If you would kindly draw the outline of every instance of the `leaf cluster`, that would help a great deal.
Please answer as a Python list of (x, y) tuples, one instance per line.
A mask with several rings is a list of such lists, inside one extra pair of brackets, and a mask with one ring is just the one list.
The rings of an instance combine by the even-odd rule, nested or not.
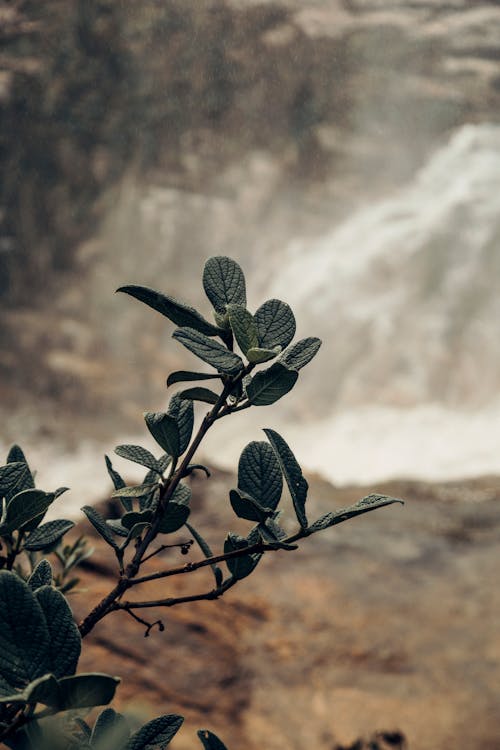
[[(167, 608), (199, 600), (217, 599), (254, 571), (265, 553), (295, 551), (300, 540), (357, 516), (401, 500), (373, 493), (350, 507), (330, 512), (310, 523), (307, 503), (309, 487), (298, 461), (284, 437), (271, 428), (264, 429), (266, 440), (249, 442), (240, 454), (236, 486), (230, 490), (228, 501), (236, 517), (251, 524), (245, 536), (228, 530), (216, 554), (192, 522), (190, 477), (196, 470), (211, 476), (208, 468), (192, 460), (207, 431), (220, 419), (247, 408), (273, 404), (293, 389), (301, 371), (320, 349), (321, 341), (313, 336), (293, 342), (297, 325), (289, 304), (276, 299), (267, 300), (253, 313), (247, 309), (245, 277), (236, 261), (222, 256), (208, 259), (203, 272), (203, 288), (213, 308), (213, 323), (192, 307), (165, 294), (140, 286), (125, 286), (118, 289), (150, 307), (177, 325), (172, 336), (211, 371), (179, 370), (168, 375), (167, 386), (212, 380), (211, 388), (197, 385), (175, 391), (165, 411), (145, 411), (144, 422), (157, 447), (154, 451), (137, 444), (117, 445), (114, 454), (144, 468), (142, 483), (129, 486), (107, 455), (106, 466), (120, 511), (111, 519), (89, 504), (81, 510), (117, 559), (117, 579), (113, 588), (76, 627), (65, 594), (78, 582), (68, 574), (90, 553), (81, 537), (63, 546), (63, 537), (75, 526), (71, 520), (59, 519), (43, 522), (48, 508), (67, 488), (46, 492), (35, 488), (34, 476), (21, 449), (14, 445), (0, 474), (0, 738), (13, 750), (163, 750), (180, 728), (183, 718), (172, 714), (157, 717), (132, 733), (125, 717), (106, 707), (91, 727), (81, 716), (85, 710), (111, 702), (119, 679), (108, 674), (76, 674), (83, 638), (107, 615), (120, 609), (144, 627), (146, 637), (154, 627), (164, 631), (163, 621), (149, 622), (137, 613), (152, 608)], [(195, 572), (206, 567), (213, 573), (213, 586), (208, 591), (156, 600), (126, 599), (124, 595), (151, 581)], [(199, 548), (200, 558), (140, 575), (143, 564), (167, 548), (178, 548), (183, 555)], [(205, 750), (226, 750), (222, 741), (208, 730), (199, 730), (198, 737)], [(289, 496), (294, 514), (293, 524), (284, 523), (283, 496)], [(209, 405), (201, 423), (196, 424), (194, 401)], [(55, 574), (49, 555), (59, 570)]]

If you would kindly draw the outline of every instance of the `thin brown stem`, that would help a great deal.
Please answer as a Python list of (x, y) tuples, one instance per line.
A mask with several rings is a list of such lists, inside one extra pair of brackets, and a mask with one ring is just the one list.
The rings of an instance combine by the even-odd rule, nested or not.
[(137, 609), (155, 607), (170, 607), (182, 604), (198, 601), (218, 599), (227, 591), (235, 585), (238, 579), (230, 578), (220, 586), (204, 593), (189, 595), (181, 597), (173, 597), (164, 599), (145, 601), (128, 601), (116, 602), (113, 609), (118, 610), (122, 609), (126, 611), (130, 614), (132, 609)]

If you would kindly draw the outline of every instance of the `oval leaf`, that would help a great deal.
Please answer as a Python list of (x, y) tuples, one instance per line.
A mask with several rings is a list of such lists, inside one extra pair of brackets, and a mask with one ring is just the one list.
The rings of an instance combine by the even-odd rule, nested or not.
[(198, 731), (197, 735), (203, 745), (205, 750), (227, 750), (227, 749), (223, 742), (214, 734), (208, 730), (203, 729)]
[(256, 325), (250, 312), (242, 305), (231, 304), (227, 306), (230, 325), (236, 340), (242, 352), (246, 355), (248, 350), (258, 347), (259, 343)]
[(0, 571), (0, 676), (4, 685), (6, 684), (14, 690), (24, 689), (30, 682), (50, 672), (49, 645), (49, 635), (43, 610), (30, 589), (15, 573), (8, 571)]
[(311, 534), (338, 524), (357, 516), (395, 503), (404, 504), (403, 500), (389, 496), (374, 494), (370, 494), (351, 506), (328, 513), (322, 516), (306, 530)]
[(238, 488), (252, 497), (262, 506), (275, 510), (281, 497), (283, 486), (282, 472), (274, 451), (268, 442), (260, 441), (252, 441), (243, 450), (240, 457), (238, 467)]
[(59, 680), (61, 695), (61, 702), (60, 706), (62, 710), (93, 707), (109, 703), (113, 698), (117, 687), (120, 682), (119, 678), (100, 673), (86, 673), (63, 678)]
[(160, 468), (157, 460), (150, 451), (140, 446), (127, 444), (125, 445), (120, 445), (115, 448), (115, 452), (118, 456), (139, 464), (151, 470), (161, 474)]
[(177, 458), (180, 454), (179, 449), (179, 429), (176, 420), (170, 415), (163, 413), (144, 412), (144, 418), (148, 429), (155, 440), (166, 453)]
[(183, 399), (194, 400), (206, 403), (212, 404), (216, 404), (219, 399), (219, 395), (210, 390), (206, 388), (200, 387), (194, 387), (180, 392), (179, 396)]
[(233, 352), (229, 351), (225, 346), (190, 328), (178, 328), (173, 334), (173, 338), (177, 340), (199, 358), (219, 371), (226, 374), (233, 375), (239, 372), (243, 367), (243, 362), (239, 356)]
[(269, 369), (257, 373), (248, 384), (246, 387), (246, 392), (249, 400), (254, 406), (261, 406), (270, 405), (274, 403), (291, 390), (297, 381), (298, 375), (296, 371), (289, 370), (276, 361)]
[(250, 348), (246, 353), (246, 356), (249, 362), (255, 364), (260, 364), (270, 360), (277, 356), (281, 351), (282, 347), (278, 345), (272, 349), (267, 349), (258, 347), (254, 348)]
[(180, 728), (184, 720), (182, 716), (172, 714), (159, 717), (149, 722), (139, 729), (129, 740), (124, 750), (163, 750), (170, 742)]
[(254, 318), (257, 329), (260, 347), (270, 349), (278, 345), (284, 349), (292, 340), (296, 330), (296, 324), (294, 315), (289, 305), (277, 299), (272, 299), (263, 303), (255, 313)]
[[(252, 573), (259, 561), (261, 556), (260, 554), (251, 554), (243, 555), (226, 560), (226, 564), (230, 572), (235, 579), (240, 580), (246, 577)], [(224, 543), (224, 555), (238, 550), (243, 550), (250, 545), (248, 540), (236, 534), (230, 532), (227, 537)]]
[(207, 380), (216, 379), (220, 379), (220, 376), (215, 374), (191, 372), (192, 371), (177, 371), (170, 374), (167, 379), (167, 387), (180, 382), (200, 381)]
[(91, 506), (83, 506), (80, 510), (85, 514), (96, 530), (100, 535), (113, 549), (118, 550), (118, 546), (113, 537), (112, 533), (105, 520), (99, 512)]
[(289, 489), (292, 500), (298, 521), (302, 528), (307, 528), (307, 518), (305, 512), (305, 503), (307, 498), (308, 484), (302, 474), (302, 470), (293, 453), (284, 439), (278, 433), (271, 429), (263, 429), (269, 440), (279, 462)]
[(240, 491), (231, 488), (230, 493), (230, 502), (233, 509), (237, 516), (243, 519), (260, 522), (264, 522), (273, 512), (271, 508), (266, 508), (262, 506), (252, 497)]
[(51, 586), (44, 586), (35, 591), (35, 597), (40, 605), (44, 615), (49, 637), (48, 651), (49, 667), (47, 671), (53, 674), (58, 678), (69, 676), (75, 673), (81, 650), (81, 638), (77, 627), (73, 619), (71, 610), (64, 596), (57, 590)]
[(178, 326), (189, 327), (194, 329), (208, 336), (216, 336), (220, 334), (220, 330), (207, 321), (199, 312), (192, 308), (167, 295), (157, 292), (146, 287), (133, 285), (118, 288), (116, 292), (123, 292), (133, 297), (159, 312)]
[(2, 524), (2, 533), (20, 529), (39, 516), (43, 516), (55, 498), (53, 493), (47, 493), (41, 490), (31, 489), (26, 489), (13, 496), (7, 506), (5, 518)]
[(70, 530), (75, 526), (74, 522), (70, 520), (58, 519), (44, 524), (30, 534), (28, 539), (24, 544), (24, 549), (35, 551), (46, 549), (56, 543)]
[(42, 586), (52, 584), (52, 576), (53, 578), (51, 563), (46, 559), (41, 559), (36, 566), (30, 576), (27, 583), (31, 591), (35, 591)]
[(310, 337), (301, 340), (292, 345), (278, 360), (288, 368), (298, 371), (311, 361), (318, 351), (322, 343), (320, 339), (315, 337)]
[(194, 422), (194, 411), (192, 402), (189, 400), (184, 400), (180, 394), (174, 394), (170, 401), (167, 414), (175, 420), (178, 428), (179, 440), (179, 455), (183, 454), (189, 446), (189, 442), (191, 438)]
[(225, 256), (216, 256), (208, 259), (205, 265), (203, 273), (203, 287), (208, 298), (219, 315), (224, 315), (226, 311), (226, 305), (233, 303), (236, 304), (246, 306), (246, 288), (244, 275), (240, 265), (230, 258)]

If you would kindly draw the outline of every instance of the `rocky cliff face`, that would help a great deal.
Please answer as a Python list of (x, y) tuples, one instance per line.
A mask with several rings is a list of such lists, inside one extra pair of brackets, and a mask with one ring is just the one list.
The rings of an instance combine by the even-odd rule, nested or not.
[(112, 0), (48, 0), (42, 4), (21, 0), (0, 3), (2, 50), (0, 61), (0, 97), (3, 113), (0, 135), (0, 166), (3, 177), (0, 197), (2, 292), (19, 301), (42, 292), (51, 272), (70, 267), (77, 243), (94, 232), (100, 213), (99, 196), (127, 170), (168, 183), (206, 191), (222, 166), (239, 161), (247, 151), (258, 148), (275, 154), (288, 179), (315, 183), (334, 176), (337, 211), (365, 193), (368, 178), (372, 192), (408, 176), (443, 133), (468, 120), (498, 119), (500, 92), (500, 9), (497, 2), (398, 2), (394, 0), (350, 0), (331, 2), (239, 2), (226, 0), (117, 3)]

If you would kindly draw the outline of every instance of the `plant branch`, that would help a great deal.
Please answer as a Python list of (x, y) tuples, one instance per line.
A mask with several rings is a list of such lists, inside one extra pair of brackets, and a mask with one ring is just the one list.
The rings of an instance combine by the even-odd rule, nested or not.
[(195, 562), (189, 562), (184, 565), (169, 569), (164, 571), (160, 571), (137, 578), (133, 578), (129, 580), (129, 587), (159, 579), (192, 572), (204, 567), (209, 566), (232, 559), (236, 559), (251, 554), (273, 551), (280, 549), (271, 544), (260, 542), (241, 549), (234, 550), (230, 552), (212, 556)]
[(142, 541), (136, 548), (135, 554), (116, 585), (92, 610), (82, 621), (78, 628), (83, 639), (103, 617), (113, 610), (113, 605), (125, 592), (132, 585), (130, 581), (136, 576), (144, 560), (144, 556), (150, 545), (157, 536), (162, 516), (168, 503), (179, 483), (186, 473), (187, 468), (201, 442), (223, 408), (226, 404), (226, 400), (235, 384), (247, 374), (253, 365), (248, 365), (236, 377), (229, 380), (225, 385), (217, 401), (209, 412), (204, 417), (196, 435), (187, 450), (179, 466), (171, 475), (168, 482), (163, 486), (160, 492), (160, 498), (153, 523), (146, 533)]
[(220, 597), (237, 583), (238, 579), (231, 577), (218, 587), (201, 594), (196, 594), (179, 597), (174, 597), (163, 599), (147, 601), (129, 601), (115, 602), (112, 610), (118, 610), (123, 609), (133, 616), (131, 610), (134, 609), (156, 607), (171, 607), (180, 604), (189, 603), (197, 601), (210, 600), (218, 599)]

